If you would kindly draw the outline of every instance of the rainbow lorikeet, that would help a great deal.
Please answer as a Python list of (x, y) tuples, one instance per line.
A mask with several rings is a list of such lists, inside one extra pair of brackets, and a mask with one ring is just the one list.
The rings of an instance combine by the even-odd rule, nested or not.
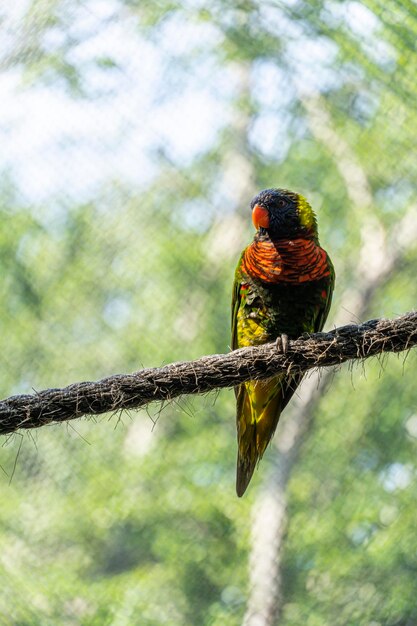
[[(330, 308), (335, 278), (333, 266), (329, 257), (319, 244), (316, 216), (306, 199), (299, 194), (283, 189), (265, 189), (251, 201), (252, 219), (257, 231), (253, 241), (242, 253), (235, 274), (232, 304), (232, 349), (261, 344), (282, 338), (281, 345), (285, 349), (286, 339), (296, 338), (305, 333), (317, 332), (322, 329)], [(257, 463), (261, 458), (275, 431), (280, 415), (300, 383), (303, 375), (280, 374), (265, 381), (250, 381), (236, 387), (238, 452), (236, 489), (238, 497), (243, 495), (250, 481)]]

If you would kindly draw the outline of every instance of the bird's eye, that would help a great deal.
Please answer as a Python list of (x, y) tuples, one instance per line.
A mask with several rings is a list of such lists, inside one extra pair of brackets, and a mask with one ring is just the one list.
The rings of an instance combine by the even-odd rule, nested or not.
[(283, 199), (279, 199), (278, 202), (278, 206), (280, 207), (284, 207), (286, 205), (286, 201)]

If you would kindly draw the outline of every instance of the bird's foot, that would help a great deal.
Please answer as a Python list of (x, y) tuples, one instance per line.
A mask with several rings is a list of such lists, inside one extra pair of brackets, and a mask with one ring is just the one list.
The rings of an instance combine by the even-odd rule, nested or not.
[(283, 353), (284, 355), (287, 353), (289, 340), (288, 339), (288, 335), (284, 334), (282, 334), (276, 338), (276, 347), (278, 351)]

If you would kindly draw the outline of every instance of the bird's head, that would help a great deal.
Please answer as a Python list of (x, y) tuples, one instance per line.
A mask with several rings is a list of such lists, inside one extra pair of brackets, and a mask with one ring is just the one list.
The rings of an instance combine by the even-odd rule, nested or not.
[(293, 238), (303, 236), (317, 237), (317, 224), (315, 215), (310, 205), (302, 195), (288, 190), (272, 188), (261, 191), (251, 202), (252, 218), (254, 225), (261, 234), (267, 231), (271, 239)]

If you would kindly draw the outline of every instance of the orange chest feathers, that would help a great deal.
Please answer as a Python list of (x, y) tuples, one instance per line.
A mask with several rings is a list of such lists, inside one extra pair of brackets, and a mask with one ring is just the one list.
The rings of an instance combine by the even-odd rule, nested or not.
[(242, 261), (242, 270), (250, 276), (268, 283), (300, 283), (317, 280), (330, 275), (330, 270), (326, 252), (316, 243), (311, 239), (300, 239), (280, 241), (262, 240), (255, 241), (246, 248)]

